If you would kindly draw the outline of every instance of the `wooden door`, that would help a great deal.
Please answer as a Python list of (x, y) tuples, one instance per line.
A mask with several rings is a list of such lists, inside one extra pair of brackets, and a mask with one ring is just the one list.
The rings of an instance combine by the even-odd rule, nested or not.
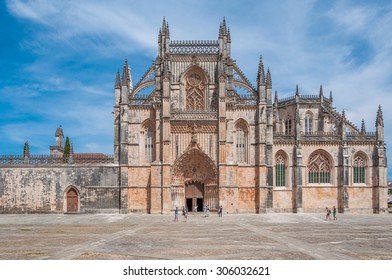
[(75, 213), (78, 212), (78, 195), (75, 189), (70, 189), (67, 193), (67, 212), (71, 213)]

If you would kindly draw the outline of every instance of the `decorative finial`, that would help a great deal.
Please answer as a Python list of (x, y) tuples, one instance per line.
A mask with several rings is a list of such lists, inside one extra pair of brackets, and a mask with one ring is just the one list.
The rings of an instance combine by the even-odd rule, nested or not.
[(329, 98), (332, 103), (333, 101), (332, 90), (330, 90), (330, 97)]
[(345, 114), (345, 110), (343, 108), (342, 115), (342, 119), (345, 120), (346, 118)]
[(295, 96), (298, 97), (299, 97), (299, 92), (298, 83), (296, 86), (296, 91)]

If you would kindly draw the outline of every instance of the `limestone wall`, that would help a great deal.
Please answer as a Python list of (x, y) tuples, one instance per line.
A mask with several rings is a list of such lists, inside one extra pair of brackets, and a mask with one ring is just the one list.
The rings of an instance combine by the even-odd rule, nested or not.
[(67, 191), (70, 187), (74, 187), (77, 191), (79, 196), (79, 201), (78, 212), (109, 212), (118, 211), (119, 206), (119, 195), (118, 178), (117, 174), (118, 168), (112, 165), (95, 167), (93, 166), (77, 166), (63, 165), (65, 166), (47, 167), (41, 167), (23, 166), (3, 168), (0, 169), (0, 213), (61, 213), (67, 211), (64, 203)]

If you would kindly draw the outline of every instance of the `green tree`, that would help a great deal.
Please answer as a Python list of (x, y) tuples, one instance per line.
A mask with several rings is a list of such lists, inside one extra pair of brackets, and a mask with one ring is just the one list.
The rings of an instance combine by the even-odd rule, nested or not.
[(63, 157), (64, 162), (68, 163), (69, 161), (71, 151), (71, 147), (69, 138), (67, 135), (64, 148)]

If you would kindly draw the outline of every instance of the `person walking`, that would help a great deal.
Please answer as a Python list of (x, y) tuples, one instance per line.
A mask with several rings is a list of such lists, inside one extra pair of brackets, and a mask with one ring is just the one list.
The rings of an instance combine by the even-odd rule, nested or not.
[(174, 221), (177, 221), (178, 223), (178, 211), (179, 213), (178, 208), (177, 206), (175, 209), (175, 216)]
[(222, 204), (219, 209), (219, 217), (222, 217), (223, 211), (223, 209)]
[(336, 208), (337, 207), (333, 206), (333, 214), (334, 220), (337, 220), (336, 213)]

